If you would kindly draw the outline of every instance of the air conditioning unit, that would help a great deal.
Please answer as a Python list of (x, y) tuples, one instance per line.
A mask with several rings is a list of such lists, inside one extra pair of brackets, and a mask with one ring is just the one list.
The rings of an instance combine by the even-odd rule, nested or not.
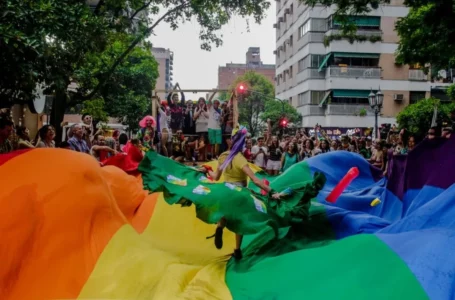
[(275, 24), (277, 23), (273, 24), (273, 28), (277, 28), (277, 24)]
[(290, 9), (288, 8), (285, 9), (285, 14), (290, 14)]
[(394, 94), (394, 100), (397, 101), (403, 101), (404, 99), (404, 94)]
[(291, 41), (290, 39), (287, 39), (285, 42), (289, 45)]
[(275, 56), (277, 54), (277, 50), (274, 50), (273, 53)]
[(284, 18), (283, 17), (279, 17), (278, 21), (280, 22), (284, 22)]

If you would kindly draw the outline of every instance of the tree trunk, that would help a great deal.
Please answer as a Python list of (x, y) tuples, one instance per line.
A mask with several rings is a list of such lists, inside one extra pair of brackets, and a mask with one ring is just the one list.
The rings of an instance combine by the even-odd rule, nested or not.
[(52, 107), (50, 117), (50, 124), (55, 128), (56, 134), (55, 141), (58, 145), (62, 140), (62, 135), (63, 131), (62, 126), (67, 105), (67, 97), (66, 90), (57, 90), (53, 99)]

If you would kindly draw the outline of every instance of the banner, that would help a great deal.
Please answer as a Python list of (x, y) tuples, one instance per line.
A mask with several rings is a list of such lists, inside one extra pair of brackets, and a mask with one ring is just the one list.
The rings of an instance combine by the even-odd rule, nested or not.
[[(326, 128), (322, 128), (331, 139), (337, 139), (341, 137), (343, 135), (353, 136), (353, 135), (362, 137), (363, 136), (371, 136), (373, 129), (371, 128), (351, 127), (351, 128), (329, 127), (324, 127)], [(306, 132), (311, 136), (315, 135), (314, 134), (314, 128), (305, 128)], [(318, 137), (322, 137), (321, 133), (319, 131), (318, 133)]]

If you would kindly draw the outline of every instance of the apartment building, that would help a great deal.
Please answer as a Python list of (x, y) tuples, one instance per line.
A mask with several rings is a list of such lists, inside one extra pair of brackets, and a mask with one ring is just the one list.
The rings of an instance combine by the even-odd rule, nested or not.
[(246, 53), (246, 63), (229, 63), (224, 66), (220, 66), (218, 70), (218, 89), (228, 89), (238, 76), (242, 76), (246, 72), (251, 70), (261, 74), (268, 78), (272, 84), (275, 84), (275, 64), (264, 64), (261, 59), (260, 54), (260, 47), (250, 47)]
[(339, 128), (374, 127), (374, 111), (369, 107), (368, 96), (372, 89), (374, 93), (380, 89), (384, 96), (383, 106), (379, 118), (379, 123), (396, 123), (396, 116), (407, 105), (432, 94), (442, 94), (441, 89), (448, 84), (432, 83), (418, 66), (397, 65), (395, 57), (399, 39), (394, 29), (396, 19), (406, 16), (409, 10), (401, 0), (391, 0), (390, 4), (381, 6), (367, 15), (352, 18), (358, 29), (355, 37), (351, 42), (340, 35), (340, 24), (332, 17), (336, 7), (315, 6), (309, 7), (298, 0), (276, 0), (276, 51), (276, 97), (290, 102), (303, 116), (302, 127), (312, 128), (317, 123), (325, 127)]
[[(173, 87), (172, 79), (173, 81), (173, 64), (174, 56), (173, 52), (168, 49), (162, 48), (158, 48), (152, 47), (152, 53), (159, 65), (159, 76), (157, 80), (155, 89), (160, 90), (171, 90)], [(165, 93), (159, 93), (157, 94), (162, 100), (166, 97)]]

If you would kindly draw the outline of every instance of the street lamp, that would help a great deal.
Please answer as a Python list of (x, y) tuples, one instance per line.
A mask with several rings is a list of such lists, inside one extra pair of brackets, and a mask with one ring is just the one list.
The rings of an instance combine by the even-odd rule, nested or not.
[(375, 117), (375, 139), (379, 138), (378, 137), (378, 116), (383, 104), (384, 95), (380, 90), (380, 86), (379, 89), (377, 93), (375, 94), (372, 89), (368, 97), (371, 108), (374, 109)]

